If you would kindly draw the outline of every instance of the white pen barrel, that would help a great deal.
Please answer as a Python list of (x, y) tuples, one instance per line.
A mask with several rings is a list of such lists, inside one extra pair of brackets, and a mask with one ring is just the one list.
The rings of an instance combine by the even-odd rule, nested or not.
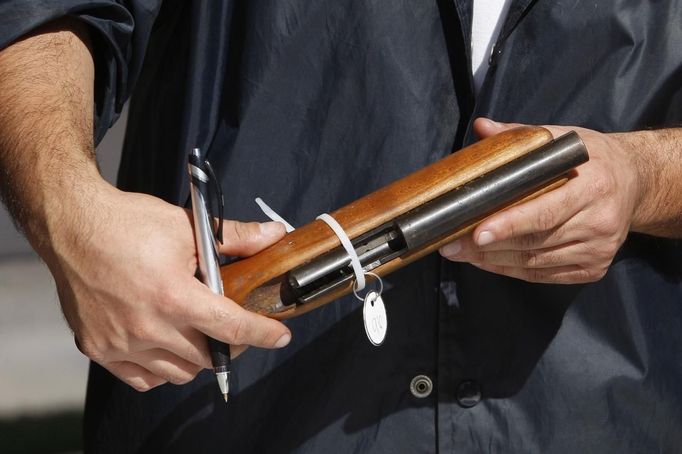
[(191, 194), (194, 223), (198, 262), (202, 281), (216, 294), (223, 294), (223, 287), (220, 273), (217, 250), (213, 232), (212, 221), (209, 219), (205, 197), (196, 185), (191, 184)]

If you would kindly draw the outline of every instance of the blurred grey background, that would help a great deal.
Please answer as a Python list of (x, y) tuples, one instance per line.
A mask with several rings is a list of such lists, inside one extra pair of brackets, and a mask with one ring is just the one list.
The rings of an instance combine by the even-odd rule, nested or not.
[[(88, 364), (86, 358), (75, 348), (72, 336), (61, 314), (54, 283), (48, 270), (21, 235), (16, 231), (5, 208), (0, 203), (0, 453), (45, 453), (76, 452), (80, 451), (80, 434)], [(109, 132), (96, 151), (103, 176), (110, 182), (115, 182), (126, 121), (126, 111)]]

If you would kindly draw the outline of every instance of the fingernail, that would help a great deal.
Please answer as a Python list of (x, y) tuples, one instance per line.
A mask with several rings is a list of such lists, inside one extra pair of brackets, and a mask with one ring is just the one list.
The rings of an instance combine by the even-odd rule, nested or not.
[(461, 240), (457, 240), (453, 242), (446, 245), (441, 248), (441, 254), (445, 256), (455, 256), (461, 251), (462, 247)]
[(277, 341), (274, 346), (276, 348), (280, 348), (284, 347), (289, 344), (289, 343), (291, 339), (291, 335), (289, 333), (285, 333), (287, 334), (282, 335)]
[(484, 246), (489, 244), (495, 241), (495, 237), (492, 232), (486, 231), (482, 231), (478, 236), (476, 242), (478, 246)]
[(279, 222), (274, 221), (272, 222), (268, 222), (259, 224), (262, 235), (271, 236), (280, 235), (283, 230), (283, 225)]

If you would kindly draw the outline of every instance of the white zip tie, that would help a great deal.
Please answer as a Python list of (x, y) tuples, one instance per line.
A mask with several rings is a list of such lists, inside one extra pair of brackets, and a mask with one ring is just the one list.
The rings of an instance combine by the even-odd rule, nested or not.
[(365, 276), (358, 255), (349, 238), (341, 226), (333, 217), (326, 213), (324, 213), (315, 218), (325, 222), (332, 229), (339, 239), (342, 245), (348, 254), (351, 260), (351, 264), (356, 278), (357, 292), (365, 288)]
[(255, 201), (261, 209), (265, 215), (269, 217), (271, 220), (282, 223), (285, 227), (287, 234), (295, 230), (295, 228), (285, 220), (266, 204), (262, 199), (258, 197)]
[[(356, 251), (350, 239), (339, 223), (330, 214), (324, 213), (315, 218), (326, 223), (336, 235), (349, 256), (356, 281), (352, 287), (355, 297), (364, 302), (363, 311), (363, 322), (368, 339), (375, 346), (379, 346), (385, 338), (387, 326), (387, 320), (385, 308), (381, 295), (383, 291), (383, 283), (381, 278), (373, 273), (366, 273), (377, 279), (379, 286), (378, 292), (370, 291), (362, 298), (357, 293), (365, 288), (366, 284), (365, 274)], [(273, 220), (284, 224), (288, 233), (295, 229), (259, 198), (254, 199), (266, 216)]]
[[(342, 245), (348, 254), (351, 261), (351, 264), (356, 280), (355, 284), (353, 288), (355, 293), (364, 289), (366, 284), (365, 274), (358, 256), (349, 238), (339, 223), (333, 217), (326, 213), (324, 213), (315, 218), (323, 221), (332, 229), (339, 239)], [(296, 229), (292, 226), (271, 208), (260, 198), (254, 199), (265, 215), (274, 221), (283, 223), (288, 233)]]

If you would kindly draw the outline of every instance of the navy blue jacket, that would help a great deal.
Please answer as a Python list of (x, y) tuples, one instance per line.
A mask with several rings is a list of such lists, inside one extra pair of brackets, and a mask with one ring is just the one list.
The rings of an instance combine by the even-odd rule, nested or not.
[[(98, 139), (103, 135), (134, 88), (119, 182), (122, 189), (147, 192), (179, 205), (187, 203), (186, 154), (194, 145), (206, 149), (222, 178), (228, 218), (263, 220), (252, 198), (261, 196), (295, 226), (303, 224), (415, 170), (472, 141), (471, 122), (476, 115), (523, 123), (576, 125), (608, 132), (681, 124), (682, 118), (682, 1), (585, 1), (513, 0), (480, 95), (474, 99), (470, 71), (471, 2), (460, 0), (226, 1), (0, 0), (0, 47), (47, 20), (69, 14), (89, 23), (96, 44)], [(448, 262), (433, 255), (385, 279), (389, 327), (386, 343), (376, 349), (365, 338), (358, 301), (345, 298), (290, 322), (293, 344), (279, 352), (249, 349), (234, 362), (234, 396), (224, 405), (209, 370), (186, 386), (167, 385), (140, 395), (95, 365), (91, 366), (86, 409), (85, 437), (87, 452), (140, 453), (232, 452), (544, 452), (674, 452), (682, 448), (682, 248), (678, 242), (631, 233), (603, 280), (592, 284), (565, 286), (532, 284)], [(430, 377), (435, 387), (427, 397), (413, 396), (409, 383), (419, 373)]]

